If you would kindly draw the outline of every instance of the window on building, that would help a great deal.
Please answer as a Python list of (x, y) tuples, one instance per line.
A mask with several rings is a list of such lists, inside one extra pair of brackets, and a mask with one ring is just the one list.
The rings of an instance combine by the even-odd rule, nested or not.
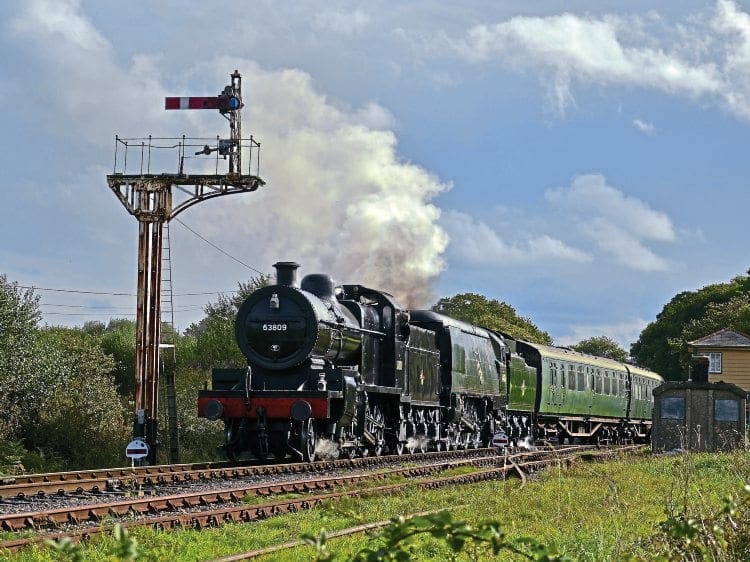
[(661, 399), (661, 419), (668, 419), (685, 420), (685, 398), (681, 397), (669, 397)]
[(714, 403), (714, 415), (715, 421), (731, 422), (735, 422), (739, 420), (739, 400), (727, 399), (716, 399)]
[(706, 354), (709, 359), (709, 368), (708, 372), (714, 374), (718, 374), (722, 373), (722, 352), (711, 352)]

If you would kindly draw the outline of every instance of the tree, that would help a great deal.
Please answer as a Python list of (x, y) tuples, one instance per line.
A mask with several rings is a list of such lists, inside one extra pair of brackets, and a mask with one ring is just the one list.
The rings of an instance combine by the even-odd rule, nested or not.
[(25, 445), (32, 450), (53, 451), (65, 459), (71, 468), (93, 468), (117, 464), (122, 461), (123, 449), (129, 434), (124, 408), (111, 373), (115, 365), (115, 360), (102, 349), (100, 337), (76, 328), (51, 327), (39, 330), (37, 334), (37, 351), (40, 361), (37, 381), (44, 381), (44, 408), (37, 407), (34, 423), (24, 428)]
[(119, 393), (125, 396), (133, 396), (135, 384), (136, 340), (136, 325), (134, 321), (127, 319), (111, 319), (102, 335), (101, 344), (103, 351), (112, 356), (114, 363), (112, 371)]
[[(740, 275), (729, 282), (708, 285), (696, 291), (682, 292), (671, 299), (657, 316), (655, 321), (650, 323), (641, 333), (638, 340), (631, 347), (631, 356), (641, 365), (657, 372), (669, 380), (680, 380), (684, 378), (686, 371), (684, 367), (687, 353), (687, 340), (683, 331), (694, 322), (698, 322), (705, 317), (711, 305), (727, 303), (736, 297), (750, 294), (750, 275)], [(698, 335), (698, 329), (692, 329), (689, 338), (700, 337), (712, 332)], [(718, 321), (720, 314), (713, 317)]]
[(713, 302), (708, 304), (702, 317), (691, 320), (684, 327), (682, 333), (682, 339), (687, 342), (695, 340), (723, 329), (730, 329), (745, 333), (750, 333), (750, 294), (744, 293), (733, 297), (725, 302)]
[(39, 299), (32, 291), (20, 288), (17, 283), (10, 283), (4, 275), (0, 275), (0, 390), (0, 439), (11, 437), (18, 433), (18, 429), (30, 412), (24, 408), (25, 397), (34, 391), (34, 377), (38, 360), (35, 351), (35, 329), (40, 318)]
[(595, 336), (582, 340), (577, 344), (570, 346), (573, 350), (590, 355), (612, 359), (616, 361), (623, 362), (627, 361), (627, 352), (616, 342), (612, 339), (606, 336)]
[(252, 292), (269, 284), (270, 278), (266, 276), (253, 277), (248, 283), (238, 283), (238, 291), (233, 295), (229, 296), (221, 294), (216, 302), (207, 304), (204, 310), (207, 316), (199, 322), (190, 326), (185, 332), (186, 336), (195, 338), (195, 348), (197, 355), (194, 359), (197, 367), (204, 369), (227, 367), (241, 367), (247, 364), (235, 341), (235, 321), (238, 309), (244, 301)]
[(513, 307), (503, 302), (473, 293), (462, 293), (449, 298), (442, 298), (433, 306), (432, 310), (450, 317), (493, 330), (507, 333), (515, 338), (531, 342), (549, 345), (552, 344), (552, 338), (548, 333), (539, 329), (530, 319), (519, 316)]
[[(238, 283), (238, 291), (231, 295), (220, 294), (216, 302), (208, 303), (204, 309), (206, 316), (199, 322), (191, 325), (176, 341), (176, 354), (175, 377), (177, 392), (179, 438), (181, 445), (181, 461), (204, 460), (215, 455), (217, 447), (222, 443), (223, 429), (215, 423), (197, 417), (195, 402), (198, 392), (209, 379), (210, 369), (225, 367), (246, 367), (246, 361), (235, 341), (235, 320), (238, 309), (247, 297), (254, 291), (269, 284), (270, 279), (264, 275), (243, 283)], [(159, 423), (162, 431), (161, 442), (167, 444), (166, 421)], [(167, 401), (163, 399), (159, 402), (165, 407)], [(165, 412), (161, 411), (159, 415), (165, 418)]]

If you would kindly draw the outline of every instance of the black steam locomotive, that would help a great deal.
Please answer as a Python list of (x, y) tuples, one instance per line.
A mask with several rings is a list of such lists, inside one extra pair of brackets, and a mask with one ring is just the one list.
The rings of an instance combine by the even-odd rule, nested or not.
[(517, 443), (523, 439), (644, 440), (649, 434), (652, 403), (651, 389), (663, 380), (657, 374), (629, 365), (576, 353), (571, 350), (528, 343), (429, 311), (403, 309), (390, 294), (358, 285), (335, 286), (329, 275), (311, 274), (297, 284), (296, 262), (277, 262), (277, 284), (254, 291), (240, 307), (236, 321), (236, 340), (247, 361), (247, 369), (213, 369), (211, 390), (199, 392), (198, 415), (225, 423), (225, 449), (230, 460), (247, 451), (262, 459), (291, 457), (310, 461), (321, 454), (361, 455), (476, 447), (490, 444)]

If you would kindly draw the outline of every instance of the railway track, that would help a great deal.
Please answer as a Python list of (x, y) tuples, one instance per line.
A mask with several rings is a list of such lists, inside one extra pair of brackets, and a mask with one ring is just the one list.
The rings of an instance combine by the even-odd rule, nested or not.
[(283, 475), (294, 475), (321, 472), (329, 470), (358, 469), (421, 460), (458, 458), (467, 454), (481, 455), (491, 453), (495, 449), (476, 449), (468, 451), (448, 451), (399, 456), (395, 455), (324, 461), (317, 461), (312, 463), (240, 464), (225, 462), (114, 468), (110, 469), (77, 471), (0, 478), (0, 503), (15, 500), (29, 500), (51, 496), (63, 496), (71, 494), (99, 494), (137, 490), (144, 493), (150, 493), (161, 487), (201, 481), (264, 478)]
[[(265, 482), (213, 491), (192, 491), (164, 496), (142, 498), (136, 497), (112, 502), (73, 506), (50, 510), (0, 514), (0, 529), (13, 532), (35, 530), (38, 534), (0, 542), (0, 554), (3, 549), (15, 551), (28, 545), (65, 537), (76, 540), (111, 531), (115, 524), (102, 524), (116, 519), (123, 527), (151, 526), (160, 529), (215, 527), (227, 522), (246, 522), (314, 508), (325, 502), (356, 496), (394, 493), (410, 486), (434, 488), (452, 484), (463, 484), (501, 478), (515, 474), (524, 479), (526, 473), (552, 463), (569, 462), (576, 458), (611, 454), (610, 450), (597, 450), (591, 447), (574, 446), (549, 450), (500, 455), (491, 450), (479, 450), (429, 454), (416, 456), (431, 457), (426, 464), (386, 469), (373, 461), (368, 467), (376, 469), (354, 474), (335, 474), (277, 482)], [(445, 470), (470, 466), (471, 472), (456, 475), (440, 476)], [(398, 477), (409, 481), (396, 484), (372, 486), (372, 482), (382, 482)], [(354, 461), (333, 461), (342, 471)], [(333, 463), (321, 462), (312, 465), (329, 465)], [(283, 494), (283, 499), (272, 499)], [(403, 461), (408, 457), (396, 457)], [(369, 460), (388, 459), (381, 457)]]

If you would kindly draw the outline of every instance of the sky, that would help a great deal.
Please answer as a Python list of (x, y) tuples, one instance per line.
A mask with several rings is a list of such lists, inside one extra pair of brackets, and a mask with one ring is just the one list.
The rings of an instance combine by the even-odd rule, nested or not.
[[(428, 307), (440, 298), (470, 291), (509, 303), (563, 345), (605, 334), (627, 347), (675, 294), (730, 279), (748, 270), (747, 228), (750, 113), (750, 1), (621, 2), (605, 1), (474, 2), (317, 1), (232, 3), (160, 1), (12, 0), (0, 4), (0, 106), (3, 203), (0, 207), (0, 273), (22, 286), (37, 287), (44, 324), (72, 326), (113, 317), (134, 318), (138, 225), (107, 186), (106, 176), (114, 171), (115, 137), (227, 137), (227, 122), (215, 111), (164, 111), (164, 96), (214, 96), (222, 90), (235, 68), (243, 75), (243, 133), (261, 141), (260, 175), (267, 184), (256, 192), (216, 198), (189, 208), (169, 228), (176, 328), (183, 330), (203, 316), (202, 307), (280, 260), (296, 260), (304, 273), (330, 273), (338, 283), (358, 283), (389, 291), (409, 308)], [(177, 172), (170, 157), (157, 160), (161, 173)]]

